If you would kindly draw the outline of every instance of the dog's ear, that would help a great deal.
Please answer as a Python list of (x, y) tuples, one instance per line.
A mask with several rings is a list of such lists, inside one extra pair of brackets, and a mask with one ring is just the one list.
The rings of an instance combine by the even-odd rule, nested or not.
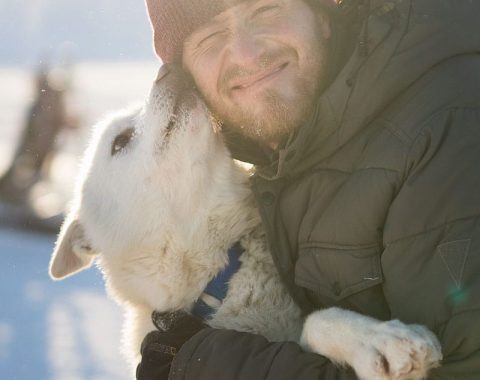
[(49, 273), (53, 279), (61, 279), (91, 266), (96, 253), (92, 248), (90, 243), (85, 235), (84, 229), (78, 220), (75, 219), (68, 221), (68, 219), (62, 227), (50, 262)]

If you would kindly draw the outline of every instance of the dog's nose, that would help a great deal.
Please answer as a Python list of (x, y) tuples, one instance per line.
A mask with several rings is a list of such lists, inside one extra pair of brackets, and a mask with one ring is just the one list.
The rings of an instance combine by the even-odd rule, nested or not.
[(189, 76), (180, 66), (173, 64), (165, 64), (160, 67), (157, 76), (156, 83), (176, 91), (177, 92), (181, 92), (187, 90), (193, 90), (194, 88), (193, 80)]

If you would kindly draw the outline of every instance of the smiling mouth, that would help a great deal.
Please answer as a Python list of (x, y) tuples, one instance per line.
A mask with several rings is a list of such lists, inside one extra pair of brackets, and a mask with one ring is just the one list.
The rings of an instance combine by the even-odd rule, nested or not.
[(237, 80), (231, 88), (232, 91), (236, 91), (248, 89), (255, 86), (262, 84), (273, 78), (287, 67), (289, 63), (286, 62), (269, 70), (261, 72), (255, 75), (243, 79)]

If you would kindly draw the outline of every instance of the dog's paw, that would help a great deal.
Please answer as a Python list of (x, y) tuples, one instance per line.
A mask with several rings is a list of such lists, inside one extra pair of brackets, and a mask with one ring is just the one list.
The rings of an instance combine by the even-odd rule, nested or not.
[(428, 371), (438, 365), (442, 357), (440, 344), (434, 334), (424, 327), (419, 325), (406, 325), (399, 321), (393, 319), (392, 321), (382, 322), (370, 327), (367, 340), (360, 343), (361, 348), (356, 351), (351, 364), (361, 379), (370, 380), (420, 380), (426, 378)]

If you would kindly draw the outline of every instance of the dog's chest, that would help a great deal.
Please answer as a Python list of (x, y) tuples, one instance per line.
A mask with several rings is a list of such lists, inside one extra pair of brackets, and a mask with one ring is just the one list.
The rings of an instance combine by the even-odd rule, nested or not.
[(209, 323), (212, 327), (232, 329), (260, 334), (272, 341), (298, 340), (301, 331), (302, 323), (300, 311), (287, 292), (281, 281), (272, 259), (263, 242), (250, 237), (242, 240), (242, 246), (246, 249), (241, 257), (241, 267), (230, 280), (227, 294), (220, 307), (212, 317)]

